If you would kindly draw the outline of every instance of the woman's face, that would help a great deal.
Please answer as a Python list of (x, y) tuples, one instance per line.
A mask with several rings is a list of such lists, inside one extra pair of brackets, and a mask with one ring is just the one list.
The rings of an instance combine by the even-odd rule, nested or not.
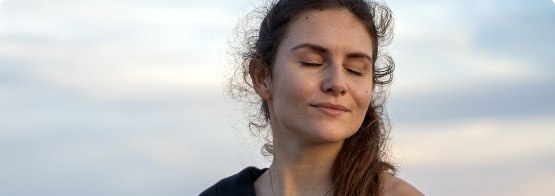
[(357, 131), (361, 124), (371, 101), (372, 93), (372, 48), (373, 44), (369, 34), (363, 25), (346, 9), (312, 10), (300, 15), (289, 27), (287, 34), (279, 45), (272, 71), (272, 76), (264, 79), (267, 86), (266, 94), (258, 92), (268, 103), (272, 127), (275, 137), (297, 138), (313, 142), (335, 142), (342, 141), (351, 136)]

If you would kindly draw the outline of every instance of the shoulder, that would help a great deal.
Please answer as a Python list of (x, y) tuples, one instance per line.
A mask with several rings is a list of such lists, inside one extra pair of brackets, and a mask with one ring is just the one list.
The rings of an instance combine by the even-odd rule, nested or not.
[(266, 169), (259, 169), (255, 167), (247, 167), (238, 173), (231, 176), (225, 178), (219, 181), (215, 184), (208, 188), (199, 195), (202, 196), (208, 196), (231, 195), (254, 195), (254, 189), (253, 184), (256, 179), (266, 171)]
[(385, 172), (385, 174), (383, 178), (384, 180), (383, 186), (382, 195), (387, 196), (420, 196), (425, 195), (422, 193), (413, 186), (407, 182), (387, 172)]

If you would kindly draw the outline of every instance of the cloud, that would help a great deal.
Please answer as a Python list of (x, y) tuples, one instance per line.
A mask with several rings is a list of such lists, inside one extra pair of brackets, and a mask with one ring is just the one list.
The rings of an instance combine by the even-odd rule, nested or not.
[(555, 48), (551, 45), (542, 43), (554, 39), (547, 33), (555, 31), (551, 23), (555, 18), (552, 6), (546, 6), (539, 2), (532, 3), (487, 1), (449, 1), (447, 2), (405, 2), (391, 5), (396, 17), (396, 24), (395, 39), (390, 49), (397, 63), (397, 79), (411, 81), (398, 87), (406, 91), (429, 91), (440, 90), (457, 82), (472, 80), (491, 81), (509, 81), (523, 77), (532, 78), (549, 76), (554, 71), (549, 60), (552, 52)]
[[(555, 189), (551, 186), (545, 186), (555, 182), (551, 168), (555, 160), (555, 144), (551, 141), (554, 136), (551, 128), (555, 125), (552, 120), (555, 116), (551, 115), (517, 118), (487, 118), (443, 123), (439, 121), (416, 125), (412, 124), (399, 124), (393, 131), (394, 154), (401, 164), (401, 176), (421, 187), (426, 194), (437, 194), (451, 191), (456, 195), (517, 195), (535, 193), (540, 195), (554, 193)], [(444, 183), (446, 178), (452, 178), (455, 183)]]
[[(1, 2), (0, 11), (0, 154), (0, 173), (1, 195), (195, 195), (208, 186), (248, 165), (263, 167), (268, 164), (259, 154), (259, 141), (250, 137), (238, 106), (225, 99), (221, 90), (222, 67), (227, 66), (223, 56), (227, 38), (239, 15), (242, 2), (213, 0), (198, 2), (169, 0), (157, 1), (52, 1), (22, 0)], [(397, 61), (397, 68), (389, 108), (394, 124), (394, 150), (402, 164), (400, 175), (431, 195), (451, 194), (456, 190), (465, 195), (508, 195), (553, 193), (553, 146), (549, 141), (555, 108), (551, 101), (555, 99), (552, 61), (553, 46), (548, 44), (553, 33), (553, 6), (545, 6), (547, 2), (491, 1), (451, 1), (433, 2), (395, 1), (390, 3), (396, 17), (396, 38), (390, 50)], [(445, 178), (453, 179), (456, 183), (444, 185)], [(476, 183), (478, 177), (484, 184)]]
[(393, 116), (400, 121), (427, 121), (467, 119), (497, 116), (533, 115), (551, 113), (555, 110), (549, 102), (555, 95), (551, 94), (554, 70), (550, 59), (555, 47), (544, 42), (554, 39), (547, 32), (555, 32), (552, 23), (555, 19), (553, 8), (545, 8), (545, 2), (535, 2), (528, 5), (518, 1), (451, 1), (447, 2), (405, 2), (391, 5), (396, 17), (396, 36), (390, 50), (396, 62), (390, 105)]
[[(26, 194), (35, 195), (39, 192), (43, 195), (120, 195), (124, 194), (151, 195), (162, 193), (166, 195), (182, 195), (182, 193), (198, 193), (224, 174), (242, 167), (237, 161), (221, 166), (221, 160), (236, 160), (239, 154), (233, 150), (238, 148), (235, 134), (229, 122), (231, 107), (220, 94), (215, 93), (211, 95), (198, 94), (187, 96), (173, 97), (174, 100), (159, 98), (119, 102), (110, 104), (98, 104), (66, 95), (60, 95), (63, 99), (48, 99), (52, 95), (47, 94), (46, 100), (39, 97), (23, 99), (19, 102), (11, 102), (0, 114), (2, 121), (0, 144), (3, 148), (0, 153), (4, 161), (0, 164), (0, 171), (8, 181), (2, 183), (6, 188), (0, 190), (1, 195), (15, 195)], [(29, 186), (30, 182), (33, 189), (21, 189)], [(207, 167), (216, 168), (206, 172)], [(47, 101), (48, 105), (39, 104)], [(64, 186), (73, 187), (65, 190)]]
[[(20, 2), (11, 2), (3, 7), (2, 14), (10, 16), (0, 20), (4, 27), (0, 39), (3, 43), (0, 47), (0, 55), (3, 66), (17, 67), (28, 72), (27, 76), (33, 77), (42, 82), (63, 88), (69, 88), (99, 100), (119, 100), (143, 94), (150, 94), (155, 91), (174, 92), (219, 88), (221, 76), (220, 69), (223, 65), (223, 57), (222, 53), (227, 34), (231, 30), (234, 19), (233, 14), (222, 7), (210, 7), (206, 5), (167, 7), (152, 7), (140, 4), (131, 4), (99, 1), (91, 2), (74, 1), (70, 2), (55, 2), (46, 3), (26, 4)], [(103, 10), (102, 14), (98, 14), (97, 10)]]
[[(390, 113), (394, 121), (415, 123), (436, 122), (449, 122), (468, 119), (499, 117), (516, 118), (522, 116), (526, 116), (530, 117), (551, 114), (555, 112), (555, 106), (551, 102), (555, 97), (555, 93), (549, 90), (555, 88), (553, 79), (547, 79), (543, 78), (535, 79), (526, 79), (516, 79), (512, 81), (504, 81), (500, 82), (492, 81), (470, 81), (461, 83), (451, 84), (440, 91), (434, 92), (430, 92), (425, 90), (410, 94), (404, 94), (398, 90), (392, 90), (391, 99), (388, 105)], [(425, 85), (420, 88), (427, 88)]]
[[(416, 167), (427, 167), (433, 164), (457, 167), (471, 167), (483, 165), (493, 165), (498, 162), (512, 162), (527, 159), (536, 159), (549, 154), (554, 155), (555, 144), (551, 143), (552, 133), (551, 128), (554, 124), (552, 120), (555, 114), (527, 118), (515, 119), (497, 118), (486, 118), (443, 123), (439, 122), (418, 124), (402, 123), (396, 126), (394, 132), (398, 133), (396, 140), (399, 140), (396, 146), (403, 150), (402, 156), (406, 163)], [(424, 138), (435, 138), (432, 142)]]

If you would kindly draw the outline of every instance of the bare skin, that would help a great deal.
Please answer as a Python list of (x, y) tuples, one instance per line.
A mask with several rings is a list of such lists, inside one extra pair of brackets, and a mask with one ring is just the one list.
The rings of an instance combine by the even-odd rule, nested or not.
[[(296, 196), (320, 196), (333, 188), (330, 171), (333, 164), (346, 139), (353, 135), (359, 128), (370, 103), (372, 95), (372, 46), (372, 41), (364, 26), (346, 9), (332, 9), (330, 10), (312, 11), (302, 14), (291, 25), (287, 34), (278, 47), (274, 66), (271, 75), (263, 70), (250, 70), (253, 86), (259, 96), (267, 102), (269, 107), (275, 154), (270, 169), (257, 179), (254, 184), (256, 195), (267, 196), (279, 195)], [(384, 177), (383, 195), (422, 195), (414, 187), (394, 176)], [(332, 189), (327, 195), (333, 195)]]
[(407, 182), (397, 177), (390, 174), (386, 174), (384, 180), (384, 182), (382, 190), (382, 195), (385, 196), (423, 196), (424, 194), (422, 193), (413, 186)]

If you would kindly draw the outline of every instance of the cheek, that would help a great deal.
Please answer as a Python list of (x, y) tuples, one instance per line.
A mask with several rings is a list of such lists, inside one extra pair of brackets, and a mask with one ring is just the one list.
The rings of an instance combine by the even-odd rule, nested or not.
[(354, 98), (359, 109), (359, 116), (360, 114), (362, 119), (363, 118), (370, 106), (370, 104), (372, 100), (372, 89), (370, 88), (364, 88), (366, 89), (361, 89), (357, 94), (353, 94)]
[(292, 78), (287, 80), (284, 84), (282, 88), (282, 92), (285, 96), (285, 97), (290, 103), (288, 104), (295, 106), (295, 108), (299, 108), (297, 106), (301, 105), (305, 102), (304, 101), (308, 96), (307, 92), (308, 92), (307, 86), (305, 81), (300, 80), (297, 78)]
[(274, 95), (277, 100), (278, 104), (284, 106), (288, 105), (289, 106), (295, 106), (301, 104), (302, 98), (306, 96), (305, 94), (306, 90), (305, 81), (304, 81), (296, 75), (285, 72), (282, 72), (282, 75), (275, 81), (274, 86)]
[(356, 89), (361, 89), (353, 92), (353, 96), (355, 96), (355, 98), (360, 104), (364, 104), (367, 105), (371, 102), (372, 96), (373, 90), (372, 92), (372, 87), (364, 86), (360, 86)]
[(280, 86), (280, 91), (289, 97), (289, 98), (302, 97), (310, 90), (314, 90), (312, 78), (309, 78), (305, 77), (298, 73), (294, 73), (288, 72), (289, 73), (285, 73), (281, 79)]

